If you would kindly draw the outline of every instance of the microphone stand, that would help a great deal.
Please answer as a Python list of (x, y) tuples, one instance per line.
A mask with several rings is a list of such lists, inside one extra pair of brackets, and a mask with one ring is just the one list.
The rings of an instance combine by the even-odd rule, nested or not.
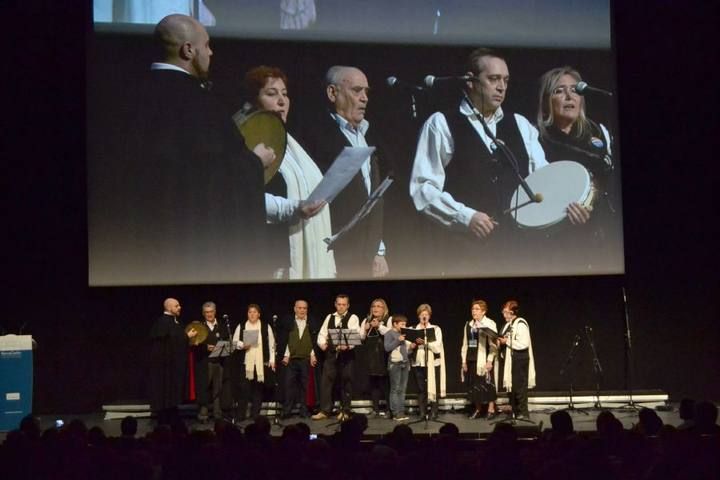
[(568, 373), (569, 389), (569, 404), (564, 410), (572, 412), (578, 412), (586, 415), (590, 415), (584, 408), (575, 408), (573, 399), (574, 389), (573, 382), (574, 384), (572, 363), (581, 343), (581, 335), (575, 335), (569, 354), (560, 370), (559, 375), (562, 376), (567, 372)]
[[(407, 426), (423, 422), (425, 423), (425, 428), (427, 431), (429, 420), (443, 425), (449, 423), (449, 422), (442, 421), (435, 418), (430, 418), (429, 410), (433, 410), (430, 406), (428, 385), (429, 375), (429, 368), (435, 368), (435, 365), (429, 366), (429, 347), (427, 339), (427, 328), (423, 328), (424, 342), (423, 344), (424, 348), (424, 353), (425, 369), (426, 369), (424, 382), (425, 384), (424, 394), (425, 398), (425, 411), (422, 418), (408, 423)], [(436, 403), (439, 409), (439, 390), (436, 393)]]
[(629, 395), (629, 399), (628, 403), (619, 407), (621, 409), (626, 410), (637, 411), (641, 408), (633, 401), (633, 385), (632, 381), (633, 365), (632, 358), (633, 360), (629, 311), (625, 287), (622, 287), (624, 310), (624, 315), (625, 327), (624, 331), (625, 349), (625, 372), (625, 385)]
[(585, 330), (585, 334), (593, 356), (593, 370), (595, 375), (596, 385), (596, 401), (593, 407), (597, 409), (602, 409), (600, 398), (600, 384), (603, 373), (601, 364), (596, 351), (592, 335), (592, 329), (586, 325)]
[[(280, 420), (280, 413), (282, 410), (278, 408), (279, 402), (279, 383), (278, 376), (279, 364), (277, 360), (278, 355), (276, 350), (275, 359), (274, 357), (276, 369), (273, 376), (274, 378), (274, 390), (273, 394), (275, 406), (275, 415), (273, 416), (272, 427), (279, 426), (277, 427), (283, 428), (284, 427)], [(272, 317), (272, 328), (273, 330), (276, 348), (277, 350), (277, 319), (278, 317), (275, 313)]]
[[(349, 414), (344, 411), (343, 398), (346, 394), (343, 383), (342, 372), (340, 374), (341, 391), (340, 408), (340, 416), (338, 420), (325, 426), (327, 428), (338, 425), (338, 430), (340, 425), (349, 419)], [(348, 312), (342, 317), (341, 322), (340, 336), (339, 337), (340, 341), (338, 346), (342, 346), (344, 344), (346, 348), (343, 352), (349, 352), (349, 342), (346, 333), (343, 332), (342, 324)], [(335, 367), (336, 371), (336, 380), (337, 382), (338, 363), (340, 363), (341, 353), (336, 347), (336, 363)], [(348, 365), (343, 365), (343, 372), (346, 367)]]

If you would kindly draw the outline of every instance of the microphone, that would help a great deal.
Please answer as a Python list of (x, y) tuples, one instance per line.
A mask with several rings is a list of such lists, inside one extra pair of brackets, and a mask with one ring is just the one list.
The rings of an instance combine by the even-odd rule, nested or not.
[(401, 80), (394, 76), (390, 76), (386, 78), (386, 83), (390, 88), (395, 89), (404, 90), (414, 92), (419, 91), (423, 91), (425, 87), (418, 86)]
[(573, 343), (573, 347), (577, 347), (581, 342), (581, 336), (579, 335), (575, 335)]
[(272, 319), (273, 325), (276, 325), (278, 317), (277, 313), (276, 315), (275, 313), (273, 316), (272, 314)]
[(225, 314), (222, 317), (222, 318), (225, 322), (226, 324), (229, 323), (229, 315)]
[(581, 81), (576, 84), (575, 91), (580, 95), (584, 95), (589, 92), (590, 93), (595, 93), (607, 96), (613, 96), (612, 92), (602, 89), (590, 86), (585, 81)]
[(424, 79), (424, 83), (427, 88), (434, 88), (439, 86), (444, 83), (461, 82), (476, 79), (476, 77), (472, 75), (452, 76), (439, 76), (427, 75)]

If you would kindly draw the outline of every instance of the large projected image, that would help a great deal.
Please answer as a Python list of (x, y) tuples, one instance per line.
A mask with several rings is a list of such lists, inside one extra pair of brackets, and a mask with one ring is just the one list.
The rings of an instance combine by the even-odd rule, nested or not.
[(437, 44), (485, 44), (559, 47), (569, 45), (580, 48), (610, 48), (610, 15), (609, 0), (547, 0), (540, 2), (533, 0), (344, 0), (168, 0), (151, 2), (138, 0), (94, 0), (94, 18), (97, 30), (103, 32), (146, 31), (169, 13), (181, 13), (194, 16), (204, 25), (212, 28), (217, 37), (367, 42), (391, 42)]
[[(177, 14), (139, 34), (96, 32), (88, 48), (88, 180), (89, 282), (91, 286), (226, 283), (341, 279), (346, 280), (616, 274), (624, 272), (619, 152), (614, 137), (617, 131), (613, 55), (608, 45), (585, 49), (590, 37), (549, 49), (555, 41), (525, 45), (526, 11), (505, 8), (506, 31), (485, 42), (487, 31), (467, 45), (309, 42), (224, 38), (217, 31), (223, 17), (214, 16), (217, 27), (203, 27), (210, 21)], [(579, 3), (555, 1), (537, 18), (538, 26), (557, 22), (562, 5)], [(444, 11), (470, 11), (472, 2), (418, 2), (443, 5)], [(588, 10), (594, 19), (609, 19), (609, 11)], [(220, 2), (199, 2), (217, 15)], [(401, 1), (386, 14), (392, 17), (405, 9)], [(314, 2), (319, 25), (324, 2)]]

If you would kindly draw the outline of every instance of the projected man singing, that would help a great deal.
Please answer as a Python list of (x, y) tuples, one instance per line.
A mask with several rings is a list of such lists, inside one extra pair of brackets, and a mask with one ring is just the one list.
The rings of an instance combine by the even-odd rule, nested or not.
[[(464, 274), (477, 273), (478, 265), (487, 266), (487, 259), (492, 257), (493, 264), (502, 267), (504, 259), (513, 258), (519, 247), (520, 234), (513, 226), (512, 217), (503, 214), (519, 181), (518, 176), (486, 132), (476, 111), (481, 115), (489, 130), (513, 152), (516, 159), (518, 173), (524, 178), (534, 171), (547, 165), (544, 152), (538, 141), (538, 132), (525, 117), (502, 108), (507, 92), (510, 75), (506, 61), (498, 54), (488, 49), (480, 48), (471, 52), (467, 61), (467, 75), (471, 78), (464, 83), (464, 90), (467, 95), (455, 108), (435, 113), (429, 117), (421, 129), (410, 182), (410, 194), (418, 212), (432, 221), (432, 251), (442, 253), (437, 255), (439, 271), (448, 274)], [(574, 218), (576, 211), (569, 211), (573, 221), (583, 222), (583, 217)]]
[[(333, 66), (327, 72), (325, 80), (329, 111), (325, 112), (319, 121), (306, 128), (303, 137), (307, 150), (323, 172), (327, 171), (339, 153), (347, 146), (363, 147), (374, 146), (378, 149), (365, 162), (358, 173), (333, 201), (331, 211), (332, 233), (336, 233), (352, 219), (379, 184), (388, 169), (385, 163), (386, 155), (382, 152), (380, 139), (365, 118), (370, 89), (366, 75), (358, 68), (347, 66)], [(355, 225), (350, 233), (337, 242), (334, 248), (338, 278), (355, 278), (384, 277), (390, 272), (385, 256), (385, 246), (383, 242), (383, 210), (381, 199), (371, 213)]]
[(104, 234), (110, 253), (105, 267), (112, 270), (116, 283), (135, 283), (144, 277), (156, 282), (177, 283), (241, 280), (264, 273), (261, 265), (265, 212), (263, 190), (263, 170), (275, 157), (274, 151), (261, 144), (252, 152), (247, 149), (229, 114), (212, 95), (206, 82), (213, 53), (207, 31), (199, 22), (185, 15), (174, 14), (163, 18), (155, 27), (154, 38), (162, 61), (153, 63), (150, 71), (137, 80), (137, 90), (125, 130), (120, 133), (120, 164), (104, 195), (111, 208), (107, 211)]

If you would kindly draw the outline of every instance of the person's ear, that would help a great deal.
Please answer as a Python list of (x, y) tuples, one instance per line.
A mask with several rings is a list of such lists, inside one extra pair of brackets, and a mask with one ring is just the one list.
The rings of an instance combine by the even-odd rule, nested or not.
[(334, 104), (337, 98), (337, 86), (331, 84), (326, 87), (326, 93), (329, 100)]

